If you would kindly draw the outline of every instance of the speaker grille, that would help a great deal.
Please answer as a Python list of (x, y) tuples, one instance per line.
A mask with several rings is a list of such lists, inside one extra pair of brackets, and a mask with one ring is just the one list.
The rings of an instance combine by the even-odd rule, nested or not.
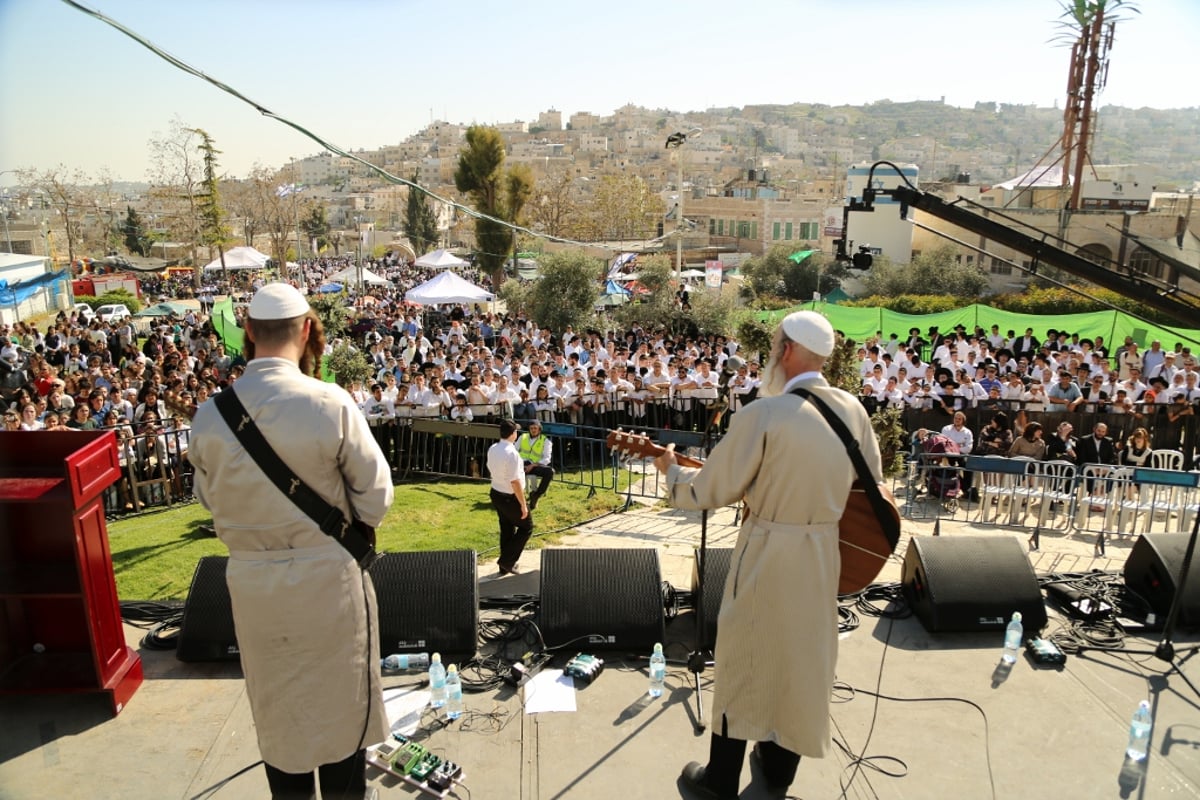
[(196, 566), (185, 605), (175, 654), (179, 660), (187, 662), (220, 661), (239, 660), (239, 652), (232, 618), (231, 603), (225, 576), (228, 558), (224, 556), (208, 556), (200, 559)]
[(1032, 634), (1044, 628), (1047, 620), (1045, 606), (1037, 580), (1023, 548), (1016, 538), (1005, 536), (914, 537), (910, 542), (902, 570), (902, 583), (905, 594), (915, 614), (929, 632), (1002, 630), (1014, 611), (1021, 611), (1025, 632)]
[[(705, 548), (705, 580), (703, 596), (700, 601), (703, 607), (704, 627), (704, 641), (697, 644), (699, 648), (714, 647), (716, 642), (718, 616), (724, 588), (731, 566), (733, 548)], [(694, 550), (695, 558), (692, 580), (692, 590), (694, 599), (700, 589), (699, 581), (700, 549)]]
[[(1146, 600), (1163, 623), (1176, 595), (1182, 565), (1190, 535), (1182, 533), (1147, 533), (1138, 538), (1133, 545), (1123, 571), (1126, 585)], [(1200, 627), (1200, 554), (1194, 553), (1190, 570), (1185, 582), (1179, 622), (1183, 627)]]
[(570, 644), (582, 650), (603, 650), (648, 651), (664, 639), (664, 614), (659, 563), (656, 550), (639, 548), (585, 549), (542, 549), (539, 624), (546, 646), (553, 647)]
[(382, 654), (418, 652), (439, 652), (444, 655), (473, 656), (476, 652), (479, 598), (477, 578), (477, 558), (474, 550), (382, 554), (369, 570), (375, 586), (379, 609), (380, 646)]

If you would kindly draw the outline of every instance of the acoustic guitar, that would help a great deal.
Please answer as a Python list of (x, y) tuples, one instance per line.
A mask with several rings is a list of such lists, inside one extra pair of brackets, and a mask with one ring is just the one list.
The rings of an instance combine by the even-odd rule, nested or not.
[[(900, 516), (893, 494), (884, 484), (877, 484), (892, 518), (886, 521), (878, 518), (860, 481), (855, 479), (839, 525), (839, 546), (841, 561), (838, 595), (848, 595), (860, 592), (872, 583), (896, 548), (900, 526)], [(653, 459), (667, 450), (645, 436), (618, 430), (609, 432), (606, 442), (611, 449), (628, 455)], [(702, 461), (676, 452), (675, 458), (682, 466), (703, 467)], [(895, 537), (889, 535), (888, 522)]]

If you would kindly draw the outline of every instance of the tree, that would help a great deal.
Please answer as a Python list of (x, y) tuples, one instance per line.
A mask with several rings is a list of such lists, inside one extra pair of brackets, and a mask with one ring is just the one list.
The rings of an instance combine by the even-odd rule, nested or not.
[(494, 127), (470, 126), (465, 135), (465, 144), (459, 153), (459, 161), (454, 175), (456, 188), (468, 195), (475, 210), (486, 217), (476, 217), (475, 234), (479, 268), (492, 276), (494, 286), (500, 286), (504, 280), (503, 266), (509, 251), (515, 247), (515, 234), (505, 221), (517, 225), (524, 206), (532, 194), (532, 175), (527, 166), (519, 165), (504, 171), (505, 150), (502, 137)]
[(289, 237), (293, 235), (298, 202), (296, 193), (280, 190), (281, 184), (287, 184), (284, 172), (277, 172), (256, 164), (246, 179), (228, 186), (229, 207), (236, 217), (243, 221), (247, 244), (253, 245), (257, 236), (266, 234), (270, 242), (269, 249), (271, 257), (279, 264), (286, 264)]
[(533, 228), (549, 236), (560, 238), (570, 236), (572, 229), (577, 223), (579, 208), (574, 196), (574, 182), (568, 169), (558, 167), (545, 174), (537, 181), (528, 209), (530, 223)]
[[(197, 197), (197, 206), (199, 211), (201, 227), (200, 232), (201, 242), (208, 247), (217, 249), (223, 271), (225, 270), (224, 247), (231, 239), (231, 235), (224, 221), (225, 215), (220, 199), (217, 170), (218, 166), (216, 156), (220, 151), (216, 150), (209, 134), (202, 129), (197, 128), (192, 130), (200, 139), (199, 146), (203, 159), (203, 180), (201, 190)], [(200, 288), (202, 276), (200, 262), (193, 262), (195, 287)]]
[(747, 282), (756, 297), (779, 297), (803, 302), (811, 299), (813, 292), (818, 291), (823, 295), (839, 287), (848, 272), (845, 266), (818, 253), (814, 253), (798, 263), (789, 258), (794, 253), (795, 247), (781, 244), (775, 246), (762, 257), (748, 259), (742, 266)]
[(986, 291), (989, 282), (987, 276), (974, 265), (960, 264), (957, 260), (958, 255), (954, 247), (948, 244), (938, 246), (917, 256), (907, 265), (895, 264), (886, 259), (876, 257), (873, 267), (861, 278), (869, 294), (891, 296), (906, 294), (920, 295), (947, 294), (962, 298), (970, 298), (972, 302)]
[(153, 240), (151, 232), (147, 230), (140, 216), (132, 206), (127, 206), (127, 214), (122, 229), (125, 246), (130, 253), (135, 253), (146, 258), (148, 249)]
[(202, 223), (199, 198), (203, 191), (204, 171), (202, 154), (198, 147), (200, 138), (195, 129), (187, 126), (177, 117), (172, 120), (169, 132), (151, 140), (150, 196), (161, 210), (165, 227), (173, 240), (187, 244), (193, 265), (198, 261), (197, 248), (201, 242)]
[(577, 329), (584, 326), (592, 320), (598, 292), (599, 281), (603, 275), (604, 262), (578, 251), (549, 254), (539, 259), (539, 277), (530, 290), (525, 300), (527, 313), (539, 324), (560, 332), (569, 325)]
[(314, 202), (309, 205), (306, 215), (302, 217), (299, 224), (309, 241), (315, 243), (314, 252), (319, 252), (330, 244), (330, 238), (331, 226), (327, 218), (327, 212), (324, 204)]
[[(404, 225), (407, 237), (418, 255), (428, 252), (439, 240), (437, 216), (429, 204), (425, 192), (410, 185), (407, 200)], [(416, 185), (418, 176), (414, 174), (410, 180)]]
[(70, 170), (64, 165), (41, 171), (31, 168), (16, 170), (19, 183), (41, 194), (49, 205), (57, 212), (63, 226), (67, 242), (68, 261), (74, 263), (76, 252), (83, 239), (83, 225), (85, 212), (91, 204), (89, 194), (81, 187), (89, 181), (84, 172), (77, 170)]
[(656, 226), (665, 211), (665, 206), (660, 196), (652, 191), (644, 180), (638, 175), (623, 173), (602, 175), (597, 182), (591, 199), (583, 205), (575, 231), (576, 238), (588, 241), (651, 238), (656, 232)]

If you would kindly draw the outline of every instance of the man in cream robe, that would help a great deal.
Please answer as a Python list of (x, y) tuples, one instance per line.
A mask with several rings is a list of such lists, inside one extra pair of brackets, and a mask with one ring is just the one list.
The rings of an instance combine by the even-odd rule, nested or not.
[(701, 798), (736, 798), (747, 740), (759, 742), (754, 751), (771, 790), (781, 791), (791, 784), (801, 755), (824, 756), (830, 743), (829, 706), (837, 653), (836, 600), (840, 568), (838, 527), (855, 473), (845, 447), (815, 406), (788, 391), (799, 385), (820, 396), (844, 422), (860, 444), (868, 466), (877, 480), (882, 476), (880, 452), (866, 412), (854, 396), (829, 386), (819, 372), (834, 346), (834, 333), (826, 318), (806, 310), (786, 316), (775, 336), (764, 393), (768, 395), (734, 414), (729, 430), (701, 469), (680, 467), (669, 450), (655, 461), (665, 474), (672, 506), (689, 509), (718, 508), (746, 498), (746, 515), (733, 553), (718, 619), (713, 708), (713, 734), (708, 765), (689, 763), (680, 780)]
[[(363, 748), (386, 738), (388, 730), (382, 702), (376, 597), (371, 580), (344, 548), (279, 491), (240, 444), (211, 401), (199, 407), (194, 420), (189, 457), (194, 465), (196, 496), (212, 513), (217, 535), (230, 550), (227, 578), (243, 670), (259, 743), (274, 798), (312, 797), (314, 770), (319, 768), (323, 798), (363, 798), (365, 790)], [(363, 415), (343, 388), (303, 375), (298, 366), (306, 341), (319, 323), (298, 291), (284, 284), (272, 284), (259, 290), (250, 306), (247, 336), (257, 348), (234, 391), (274, 451), (309, 487), (347, 516), (377, 527), (394, 498), (389, 467)]]

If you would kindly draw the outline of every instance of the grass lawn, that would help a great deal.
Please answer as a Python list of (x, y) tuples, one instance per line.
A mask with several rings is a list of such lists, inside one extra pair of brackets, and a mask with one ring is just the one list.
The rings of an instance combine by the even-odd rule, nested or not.
[[(225, 545), (202, 529), (212, 524), (211, 516), (198, 502), (185, 506), (109, 522), (108, 527), (118, 593), (121, 600), (150, 600), (185, 599), (198, 560), (206, 555), (227, 555)], [(497, 520), (488, 498), (488, 482), (468, 480), (400, 484), (395, 488), (395, 501), (377, 532), (379, 551), (386, 552), (473, 549), (484, 559), (497, 557)], [(534, 513), (535, 530), (529, 546), (536, 548), (557, 541), (572, 526), (622, 506), (622, 497), (602, 490), (589, 500), (587, 489), (555, 482)]]

